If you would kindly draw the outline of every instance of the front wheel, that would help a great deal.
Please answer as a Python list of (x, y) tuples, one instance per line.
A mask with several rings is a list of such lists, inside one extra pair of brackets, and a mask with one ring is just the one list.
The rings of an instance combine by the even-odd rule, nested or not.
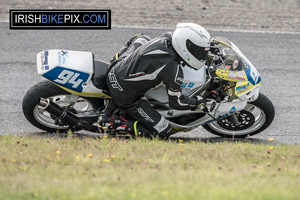
[(258, 98), (253, 102), (249, 102), (243, 110), (239, 112), (235, 113), (239, 123), (239, 125), (235, 125), (232, 121), (230, 117), (225, 118), (218, 121), (213, 122), (203, 126), (207, 130), (212, 133), (223, 137), (240, 138), (244, 138), (253, 135), (257, 134), (266, 129), (272, 122), (274, 118), (275, 114), (274, 106), (270, 100), (264, 95), (260, 93)]
[(80, 97), (76, 96), (76, 101), (71, 102), (71, 94), (49, 81), (43, 81), (31, 87), (24, 97), (22, 106), (23, 112), (26, 118), (30, 123), (38, 128), (48, 132), (67, 132), (70, 126), (62, 124), (58, 124), (54, 117), (49, 113), (41, 108), (38, 104), (40, 97), (47, 99), (51, 99), (55, 103), (62, 107), (68, 107), (68, 110), (75, 114), (76, 114), (93, 110), (103, 107), (103, 99), (95, 98)]

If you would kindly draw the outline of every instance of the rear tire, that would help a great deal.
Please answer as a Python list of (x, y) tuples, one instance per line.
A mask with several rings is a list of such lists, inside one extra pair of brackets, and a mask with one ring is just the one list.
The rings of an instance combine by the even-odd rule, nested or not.
[(229, 138), (243, 138), (257, 134), (269, 127), (273, 120), (275, 115), (275, 111), (274, 107), (272, 103), (266, 96), (261, 93), (260, 93), (258, 98), (253, 102), (250, 102), (246, 105), (253, 105), (261, 111), (261, 115), (259, 119), (259, 117), (255, 118), (255, 120), (262, 120), (261, 124), (257, 124), (257, 126), (255, 123), (249, 127), (243, 130), (234, 130), (234, 128), (230, 127), (227, 128), (221, 124), (221, 120), (218, 122), (213, 122), (209, 124), (203, 126), (206, 130), (216, 135)]
[[(57, 124), (55, 128), (55, 124), (48, 124), (42, 120), (44, 118), (39, 118), (37, 114), (38, 104), (40, 97), (44, 98), (48, 98), (57, 96), (61, 95), (66, 96), (72, 95), (71, 94), (49, 81), (43, 81), (41, 82), (36, 84), (29, 89), (23, 98), (22, 107), (23, 112), (27, 120), (33, 125), (38, 128), (48, 132), (67, 132), (70, 128), (66, 126), (59, 126)], [(97, 98), (95, 98), (79, 97), (89, 103), (93, 108), (94, 109), (98, 108), (103, 107), (104, 103), (103, 104), (103, 99)], [(51, 118), (49, 116), (47, 120), (51, 122)], [(50, 116), (49, 112), (48, 115)], [(47, 113), (46, 110), (45, 113)]]

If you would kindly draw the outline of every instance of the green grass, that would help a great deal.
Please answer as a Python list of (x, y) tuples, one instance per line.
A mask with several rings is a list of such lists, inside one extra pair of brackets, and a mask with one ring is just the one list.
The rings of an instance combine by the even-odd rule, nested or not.
[(262, 199), (300, 199), (300, 146), (255, 144), (236, 142), (211, 143), (193, 142), (182, 143), (143, 139), (126, 141), (112, 139), (70, 138), (56, 138), (0, 136), (0, 199), (205, 199), (253, 199), (257, 200)]

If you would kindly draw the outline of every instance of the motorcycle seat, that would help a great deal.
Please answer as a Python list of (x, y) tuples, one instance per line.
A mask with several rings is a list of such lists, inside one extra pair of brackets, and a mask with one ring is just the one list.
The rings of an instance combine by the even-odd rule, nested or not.
[(106, 75), (109, 64), (105, 62), (96, 60), (94, 60), (94, 73), (92, 77), (92, 82), (98, 89), (107, 90), (108, 90), (108, 88), (106, 82)]

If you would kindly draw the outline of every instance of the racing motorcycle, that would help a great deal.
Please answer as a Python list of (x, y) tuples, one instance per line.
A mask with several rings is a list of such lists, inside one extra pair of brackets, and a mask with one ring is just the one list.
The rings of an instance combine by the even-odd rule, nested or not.
[[(187, 66), (183, 67), (184, 75), (184, 80), (182, 84), (182, 94), (192, 97), (196, 95), (216, 100), (206, 111), (176, 110), (169, 107), (167, 92), (165, 86), (161, 84), (147, 92), (145, 96), (154, 108), (168, 120), (175, 132), (191, 130), (201, 126), (211, 133), (224, 137), (231, 137), (242, 138), (262, 132), (272, 123), (275, 113), (272, 102), (263, 94), (259, 92), (261, 84), (261, 77), (257, 70), (242, 52), (228, 39), (221, 37), (215, 37), (211, 39), (219, 50), (218, 54), (210, 53), (208, 61), (206, 66), (197, 71)], [(114, 106), (106, 84), (106, 74), (109, 63), (93, 59), (93, 53), (89, 52), (58, 50), (47, 50), (37, 54), (37, 68), (38, 74), (49, 80), (38, 83), (31, 88), (24, 97), (22, 106), (24, 115), (31, 124), (48, 132), (66, 132), (70, 129), (74, 131), (83, 130), (112, 134), (131, 134), (130, 130), (124, 129), (124, 125), (108, 129), (104, 126), (99, 126), (98, 120), (100, 116), (109, 114), (111, 118), (118, 117), (126, 118), (126, 114)]]

